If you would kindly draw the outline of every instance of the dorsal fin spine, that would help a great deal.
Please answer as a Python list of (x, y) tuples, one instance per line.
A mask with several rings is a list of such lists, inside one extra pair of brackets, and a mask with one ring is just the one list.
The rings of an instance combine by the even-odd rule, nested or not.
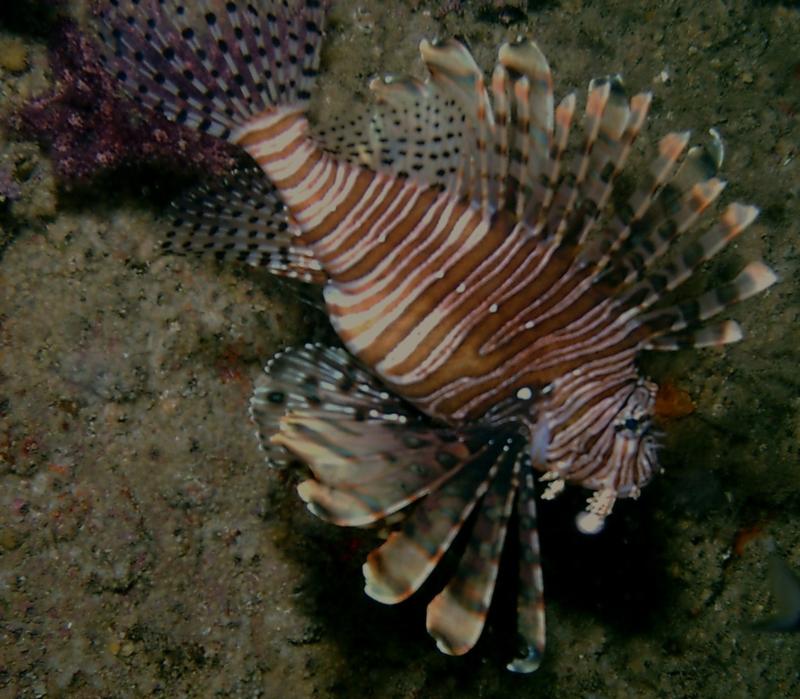
[(524, 212), (522, 218), (530, 223), (535, 234), (540, 234), (543, 230), (557, 191), (556, 187), (561, 175), (563, 156), (566, 151), (576, 106), (576, 97), (573, 92), (562, 99), (555, 112), (555, 130), (551, 155), (549, 159), (549, 172), (543, 176), (547, 183), (540, 202), (533, 197), (528, 203)]
[(516, 207), (516, 214), (518, 218), (523, 216), (525, 200), (523, 194), (527, 188), (532, 190), (531, 171), (532, 150), (529, 130), (526, 125), (530, 123), (530, 87), (527, 77), (522, 77), (514, 83), (514, 94), (517, 112), (517, 123), (523, 125), (522, 129), (518, 130), (520, 162), (519, 179), (520, 194)]
[(495, 153), (498, 165), (496, 181), (497, 185), (497, 206), (499, 210), (506, 207), (508, 193), (507, 180), (509, 175), (510, 163), (509, 140), (509, 121), (508, 74), (504, 66), (498, 64), (495, 68), (492, 78), (492, 95), (494, 106), (496, 139), (495, 146)]

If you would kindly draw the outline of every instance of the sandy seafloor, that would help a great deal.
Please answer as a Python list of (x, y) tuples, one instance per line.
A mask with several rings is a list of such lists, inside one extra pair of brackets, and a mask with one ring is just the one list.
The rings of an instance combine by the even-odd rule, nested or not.
[[(327, 116), (366, 100), (366, 80), (384, 71), (421, 73), (416, 47), (422, 37), (464, 35), (487, 70), (500, 41), (520, 33), (535, 36), (553, 64), (557, 94), (586, 87), (590, 77), (621, 71), (630, 90), (654, 89), (655, 99), (645, 144), (670, 130), (719, 128), (727, 144), (725, 204), (738, 198), (762, 208), (758, 224), (691, 286), (696, 291), (733, 275), (750, 258), (764, 258), (783, 279), (778, 286), (732, 311), (748, 335), (745, 342), (721, 351), (687, 351), (643, 359), (644, 370), (689, 392), (697, 408), (691, 416), (665, 423), (664, 474), (652, 483), (638, 502), (621, 504), (603, 536), (585, 540), (571, 527), (580, 492), (540, 507), (548, 619), (548, 649), (542, 668), (530, 677), (504, 671), (511, 631), (507, 602), (496, 608), (477, 650), (460, 660), (440, 655), (424, 630), (424, 598), (389, 609), (363, 595), (360, 565), (377, 538), (370, 532), (336, 530), (309, 515), (293, 491), (295, 476), (266, 469), (246, 413), (252, 383), (272, 352), (320, 333), (320, 319), (264, 273), (158, 254), (162, 208), (158, 192), (117, 172), (76, 194), (56, 185), (45, 152), (0, 129), (0, 157), (14, 161), (22, 198), (0, 206), (3, 251), (0, 260), (0, 697), (484, 697), (800, 697), (800, 635), (755, 633), (748, 626), (774, 609), (767, 573), (769, 539), (800, 572), (800, 285), (800, 48), (800, 11), (795, 3), (673, 0), (654, 4), (636, 0), (531, 2), (506, 25), (466, 1), (461, 12), (438, 17), (447, 2), (339, 2), (330, 25), (316, 111)], [(13, 41), (22, 41), (26, 66), (0, 61), (0, 110), (4, 115), (27, 96), (48, 89), (44, 35), (0, 26), (0, 55)]]

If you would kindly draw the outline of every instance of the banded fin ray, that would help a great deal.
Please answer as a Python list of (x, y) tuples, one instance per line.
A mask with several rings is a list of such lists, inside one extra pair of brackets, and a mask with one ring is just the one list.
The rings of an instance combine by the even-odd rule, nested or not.
[(596, 224), (606, 207), (617, 179), (624, 167), (633, 144), (643, 128), (651, 101), (650, 93), (637, 94), (629, 102), (619, 75), (591, 81), (585, 109), (583, 129), (585, 133), (580, 151), (575, 155), (572, 167), (561, 179), (557, 189), (552, 194), (552, 202), (542, 208), (535, 225), (537, 231), (542, 229), (551, 241), (551, 247), (573, 250), (570, 254), (577, 255), (579, 260), (587, 260), (587, 254), (583, 249), (591, 233), (595, 233)]
[(698, 267), (711, 259), (742, 233), (758, 216), (758, 208), (735, 203), (728, 205), (713, 227), (694, 242), (684, 246), (677, 258), (658, 270), (648, 275), (628, 292), (628, 296), (641, 298), (638, 305), (642, 308), (650, 308), (662, 295), (679, 287), (684, 281), (688, 280)]
[(709, 347), (720, 347), (738, 342), (743, 338), (743, 332), (737, 321), (727, 320), (720, 323), (704, 326), (698, 329), (691, 329), (665, 334), (657, 334), (646, 343), (646, 349), (658, 351), (673, 351), (690, 347), (700, 348)]
[(502, 550), (505, 542), (508, 522), (514, 503), (516, 491), (514, 484), (519, 475), (522, 459), (519, 449), (510, 450), (510, 444), (505, 444), (497, 476), (482, 499), (466, 548), (454, 576), (428, 606), (426, 624), (428, 630), (442, 652), (453, 655), (461, 655), (473, 648), (483, 630), (496, 583)]
[(588, 172), (584, 175), (580, 191), (580, 226), (574, 226), (572, 239), (566, 242), (583, 246), (606, 207), (618, 177), (623, 170), (633, 145), (643, 129), (653, 96), (647, 92), (634, 95), (628, 102), (621, 78), (617, 75), (597, 81), (593, 81), (592, 87), (605, 82), (609, 85), (609, 96), (598, 125), (596, 141), (589, 150)]
[(523, 654), (516, 657), (506, 666), (513, 672), (528, 673), (535, 671), (540, 665), (544, 652), (546, 639), (545, 632), (544, 590), (537, 522), (536, 499), (533, 472), (528, 463), (524, 463), (521, 472), (515, 475), (519, 491), (517, 508), (518, 516), (518, 536), (520, 555), (518, 564), (519, 585), (517, 603), (517, 632)]
[(501, 445), (491, 440), (476, 451), (458, 474), (419, 503), (406, 520), (401, 530), (392, 533), (384, 544), (370, 554), (363, 568), (366, 594), (384, 604), (394, 604), (402, 601), (415, 592), (427, 579), (462, 529), (482, 497), (491, 486), (497, 474), (502, 453)]
[(721, 151), (712, 144), (709, 148), (698, 146), (692, 147), (680, 164), (676, 173), (660, 190), (645, 214), (637, 223), (628, 249), (621, 255), (612, 274), (623, 279), (626, 285), (641, 279), (657, 260), (665, 254), (676, 239), (694, 225), (698, 218), (717, 198), (724, 189), (725, 183), (716, 177), (721, 163), (712, 154)]
[[(671, 332), (695, 329), (698, 325), (714, 317), (734, 305), (764, 291), (777, 281), (777, 277), (771, 269), (761, 262), (751, 262), (730, 282), (714, 288), (694, 299), (662, 309), (643, 314), (641, 321), (643, 325), (651, 327), (651, 337), (657, 337), (667, 331)], [(735, 333), (731, 332), (731, 327), (725, 337), (730, 337), (729, 342), (739, 340)]]
[(469, 463), (454, 477), (419, 503), (407, 518), (400, 531), (393, 532), (382, 546), (371, 552), (363, 568), (367, 594), (380, 602), (394, 604), (407, 599), (426, 581), (462, 530), (466, 530), (467, 544), (454, 576), (428, 606), (427, 627), (440, 649), (447, 654), (460, 655), (469, 651), (481, 635), (492, 598), (507, 532), (507, 524), (516, 503), (521, 508), (518, 533), (522, 555), (519, 565), (518, 631), (524, 647), (524, 655), (509, 663), (509, 670), (531, 673), (537, 667), (544, 650), (544, 629), (543, 584), (540, 565), (532, 474), (528, 457), (524, 453), (524, 440), (517, 436), (506, 438), (499, 435), (481, 446)]
[(497, 127), (498, 176), (500, 191), (499, 207), (503, 207), (507, 200), (520, 219), (528, 202), (534, 191), (539, 191), (541, 187), (537, 176), (548, 171), (554, 128), (554, 102), (552, 77), (546, 57), (532, 41), (519, 41), (502, 45), (498, 54), (498, 62), (492, 78), (492, 91)]
[[(668, 134), (659, 144), (660, 156), (649, 166), (651, 176), (616, 214), (609, 229), (591, 246), (578, 255), (582, 262), (592, 267), (595, 281), (615, 289), (616, 303), (622, 308), (633, 309), (646, 337), (641, 348), (651, 350), (670, 350), (688, 347), (717, 347), (742, 340), (743, 332), (737, 323), (728, 321), (707, 327), (703, 324), (733, 305), (765, 290), (777, 281), (775, 273), (761, 262), (752, 262), (743, 269), (736, 278), (693, 299), (653, 311), (647, 310), (686, 281), (700, 265), (714, 257), (751, 224), (758, 214), (757, 208), (737, 203), (729, 205), (710, 229), (693, 241), (677, 244), (723, 191), (725, 183), (717, 177), (724, 149), (717, 133), (712, 131), (712, 141), (704, 147), (694, 146), (684, 156), (689, 134)], [(669, 261), (658, 266), (659, 259), (673, 252)]]
[(535, 188), (537, 180), (541, 182), (541, 188), (533, 190), (522, 211), (521, 220), (527, 222), (531, 227), (534, 234), (542, 235), (547, 215), (553, 203), (562, 178), (570, 140), (576, 108), (576, 95), (572, 93), (563, 98), (554, 112), (554, 122), (555, 126), (550, 159), (547, 166), (547, 171), (543, 173), (535, 171), (528, 174)]
[(596, 274), (602, 272), (616, 256), (646, 216), (661, 190), (674, 174), (677, 164), (687, 145), (690, 137), (688, 132), (670, 133), (660, 139), (658, 147), (659, 154), (651, 163), (641, 179), (641, 184), (622, 206), (615, 208), (611, 219), (595, 242), (582, 252), (581, 259), (586, 263), (591, 264)]
[(586, 110), (583, 147), (567, 170), (564, 165), (575, 107), (575, 98), (569, 94), (555, 110), (550, 70), (546, 60), (534, 42), (522, 39), (502, 45), (489, 90), (483, 74), (465, 46), (457, 40), (420, 44), (420, 53), (431, 76), (424, 83), (412, 78), (387, 78), (370, 84), (379, 101), (368, 134), (364, 134), (363, 120), (357, 120), (353, 130), (363, 132), (346, 147), (351, 152), (366, 152), (360, 163), (399, 175), (415, 177), (424, 185), (441, 185), (456, 195), (466, 197), (487, 216), (506, 209), (537, 231), (546, 223), (549, 234), (565, 233), (576, 206), (592, 203), (591, 216), (580, 230), (581, 240), (591, 229), (597, 214), (605, 205), (617, 175), (621, 172), (632, 145), (643, 126), (651, 99), (649, 93), (638, 94), (628, 103), (618, 76), (591, 82)]
[(341, 420), (332, 420), (316, 411), (306, 413), (297, 411), (281, 419), (281, 430), (272, 441), (292, 451), (308, 465), (315, 477), (301, 483), (297, 491), (312, 513), (337, 525), (362, 526), (374, 523), (402, 509), (434, 490), (460, 470), (466, 455), (457, 443), (448, 443), (434, 430), (413, 430), (405, 425), (366, 425), (358, 422), (349, 426)]
[(557, 247), (569, 230), (575, 230), (570, 224), (575, 208), (582, 203), (580, 196), (584, 188), (584, 182), (590, 170), (593, 150), (611, 94), (611, 84), (607, 81), (591, 81), (585, 108), (583, 129), (585, 133), (582, 146), (579, 153), (575, 154), (572, 166), (561, 180), (549, 207), (540, 214), (539, 226), (544, 223), (546, 237), (552, 239), (552, 246)]

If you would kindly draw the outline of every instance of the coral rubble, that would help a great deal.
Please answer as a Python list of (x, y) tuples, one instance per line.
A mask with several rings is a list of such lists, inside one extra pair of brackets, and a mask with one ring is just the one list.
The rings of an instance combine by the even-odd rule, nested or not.
[(99, 49), (72, 21), (64, 21), (56, 31), (50, 46), (50, 59), (54, 74), (54, 88), (48, 93), (27, 103), (14, 118), (14, 123), (24, 135), (35, 138), (49, 146), (57, 174), (65, 184), (84, 183), (101, 173), (128, 165), (150, 164), (172, 170), (199, 170), (216, 174), (230, 170), (236, 156), (227, 144), (189, 131), (162, 118), (144, 117), (132, 101), (118, 92), (115, 82), (101, 67)]

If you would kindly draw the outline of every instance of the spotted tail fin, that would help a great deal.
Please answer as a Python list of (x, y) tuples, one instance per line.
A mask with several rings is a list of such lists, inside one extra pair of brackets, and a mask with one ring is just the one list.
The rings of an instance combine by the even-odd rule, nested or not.
[(110, 0), (100, 13), (100, 34), (107, 48), (103, 61), (125, 89), (137, 102), (163, 113), (171, 120), (234, 142), (241, 127), (256, 115), (279, 105), (303, 112), (308, 103), (312, 81), (317, 72), (320, 42), (327, 2), (318, 0), (270, 1), (262, 3), (204, 0), (194, 3), (177, 0)]
[(167, 253), (210, 255), (221, 261), (236, 261), (267, 270), (273, 274), (310, 283), (323, 284), (327, 277), (309, 249), (303, 246), (298, 239), (297, 227), (278, 194), (261, 171), (252, 166), (240, 168), (220, 180), (206, 184), (188, 193), (171, 204), (170, 228), (162, 247)]

